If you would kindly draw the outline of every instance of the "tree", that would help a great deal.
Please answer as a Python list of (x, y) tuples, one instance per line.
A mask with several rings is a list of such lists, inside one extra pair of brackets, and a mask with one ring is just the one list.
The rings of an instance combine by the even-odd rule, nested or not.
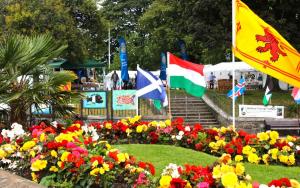
[(76, 97), (78, 94), (71, 92), (61, 90), (61, 86), (76, 79), (76, 75), (70, 72), (64, 71), (57, 73), (47, 70), (47, 62), (52, 59), (59, 56), (67, 46), (58, 46), (55, 42), (49, 35), (44, 35), (33, 37), (28, 37), (17, 35), (11, 35), (4, 38), (0, 41), (0, 103), (8, 104), (10, 108), (10, 123), (16, 122), (24, 124), (28, 121), (28, 111), (32, 104), (37, 106), (40, 104), (50, 105), (58, 109), (63, 109), (64, 105), (68, 104), (70, 97)]
[(59, 43), (68, 45), (68, 47), (63, 55), (65, 57), (70, 61), (76, 61), (91, 57), (98, 58), (102, 56), (105, 45), (103, 38), (105, 33), (106, 36), (106, 29), (101, 17), (95, 0), (28, 0), (24, 1), (14, 0), (0, 0), (0, 4), (4, 4), (0, 8), (1, 15), (0, 17), (0, 21), (2, 25), (2, 33), (7, 34), (15, 33), (30, 36), (41, 34), (48, 33)]

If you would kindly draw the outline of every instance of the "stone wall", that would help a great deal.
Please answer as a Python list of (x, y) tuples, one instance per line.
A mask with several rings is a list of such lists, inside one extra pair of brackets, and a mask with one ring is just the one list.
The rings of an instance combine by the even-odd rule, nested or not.
[(42, 188), (44, 187), (40, 185), (31, 181), (6, 171), (0, 170), (0, 187), (11, 188)]

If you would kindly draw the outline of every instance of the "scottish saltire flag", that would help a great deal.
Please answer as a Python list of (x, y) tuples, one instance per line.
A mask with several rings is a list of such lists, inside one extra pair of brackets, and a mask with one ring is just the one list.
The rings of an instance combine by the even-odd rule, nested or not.
[(167, 78), (166, 74), (167, 60), (165, 53), (161, 53), (161, 61), (160, 70), (160, 74), (159, 78), (162, 80), (166, 80), (166, 76)]
[(146, 98), (148, 99), (159, 100), (163, 103), (163, 106), (167, 106), (168, 104), (167, 96), (166, 91), (161, 80), (150, 72), (144, 70), (138, 67), (137, 68), (137, 81), (136, 85), (137, 91), (137, 97)]
[[(235, 91), (234, 94), (235, 99), (237, 99), (237, 97), (244, 94), (245, 90), (245, 80), (246, 79), (242, 78), (238, 81), (240, 82), (235, 86), (234, 91)], [(232, 98), (233, 96), (233, 90), (231, 90), (227, 93), (227, 97), (228, 97)]]
[(126, 43), (124, 38), (122, 37), (120, 37), (119, 39), (119, 43), (120, 51), (119, 49), (120, 57), (120, 61), (121, 73), (121, 77), (122, 81), (127, 81), (129, 80), (128, 67), (128, 63), (126, 47)]
[(294, 99), (297, 104), (300, 104), (300, 89), (295, 87), (294, 87), (292, 91), (292, 95)]
[(183, 40), (179, 40), (178, 44), (179, 44), (180, 51), (181, 57), (183, 60), (188, 60), (188, 55), (187, 55), (185, 42)]

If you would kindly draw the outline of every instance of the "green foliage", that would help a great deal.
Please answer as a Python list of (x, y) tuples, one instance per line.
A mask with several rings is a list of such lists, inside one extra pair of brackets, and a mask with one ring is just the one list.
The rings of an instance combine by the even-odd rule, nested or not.
[(28, 111), (31, 105), (35, 104), (38, 108), (38, 104), (45, 104), (50, 105), (55, 108), (58, 112), (65, 113), (64, 106), (68, 104), (69, 97), (77, 97), (78, 94), (61, 90), (60, 86), (77, 78), (74, 73), (65, 71), (57, 73), (50, 71), (47, 65), (47, 62), (55, 57), (59, 56), (66, 47), (56, 44), (50, 35), (42, 35), (34, 37), (28, 37), (17, 35), (11, 35), (0, 41), (0, 103), (6, 103), (11, 107), (10, 114), (11, 122), (16, 122), (23, 123), (27, 121)]
[(30, 36), (48, 33), (59, 43), (63, 43), (68, 45), (68, 47), (63, 56), (71, 61), (80, 60), (90, 57), (98, 57), (102, 56), (104, 46), (103, 37), (103, 30), (106, 31), (95, 1), (93, 0), (83, 0), (85, 1), (77, 0), (35, 0), (25, 1), (13, 0), (7, 1), (1, 0), (0, 3), (4, 6), (0, 6), (0, 12), (2, 13), (0, 17), (0, 22), (2, 26), (0, 38), (5, 34), (9, 34), (16, 33)]

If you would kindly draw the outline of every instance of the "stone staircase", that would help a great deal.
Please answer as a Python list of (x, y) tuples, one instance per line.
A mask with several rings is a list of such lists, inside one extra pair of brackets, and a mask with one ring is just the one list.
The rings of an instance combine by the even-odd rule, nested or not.
[(171, 108), (172, 118), (181, 117), (185, 118), (185, 123), (190, 125), (194, 125), (195, 123), (199, 123), (205, 128), (218, 127), (219, 123), (212, 112), (212, 111), (202, 99), (189, 96), (181, 96), (179, 97), (175, 97), (171, 98)]

